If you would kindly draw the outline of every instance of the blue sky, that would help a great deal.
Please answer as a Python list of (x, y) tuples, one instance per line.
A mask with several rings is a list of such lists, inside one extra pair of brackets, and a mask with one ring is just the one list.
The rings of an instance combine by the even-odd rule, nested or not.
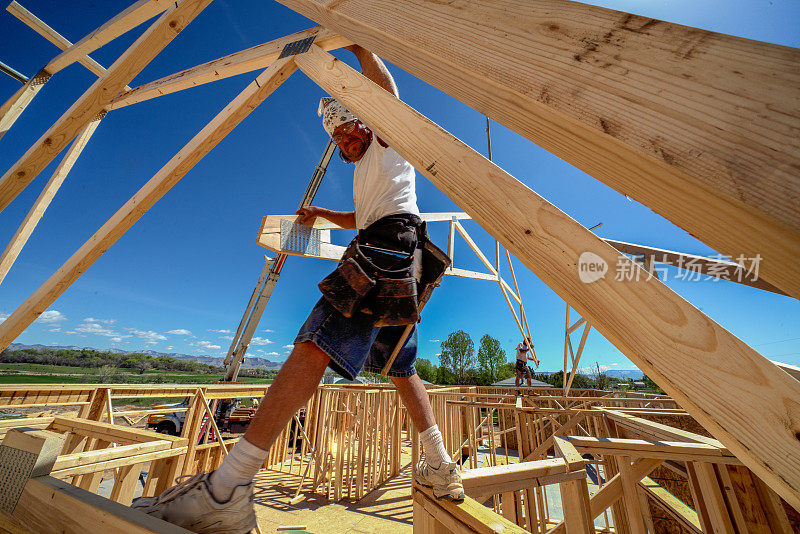
[[(207, 156), (16, 340), (20, 342), (216, 355), (224, 355), (261, 268), (265, 251), (253, 243), (263, 215), (294, 212), (327, 140), (315, 112), (322, 91), (298, 71)], [(11, 313), (173, 155), (257, 75), (250, 73), (111, 112), (103, 121), (0, 289), (0, 319)], [(492, 122), (493, 161), (586, 226), (603, 223), (599, 236), (710, 256), (713, 251), (644, 206), (631, 201), (503, 127)], [(216, 0), (129, 85), (135, 85), (315, 25), (275, 2)], [(800, 365), (800, 305), (796, 300), (727, 282), (683, 281), (669, 268), (667, 285), (769, 358)], [(800, 47), (800, 3), (793, 1), (700, 1), (608, 1), (591, 3), (669, 21), (788, 46)], [(476, 342), (486, 333), (500, 339), (510, 358), (520, 335), (495, 283), (447, 277), (422, 315), (419, 356), (438, 362), (439, 344), (453, 330), (464, 329)], [(256, 333), (250, 354), (280, 361), (287, 356), (296, 333), (319, 294), (315, 284), (334, 267), (330, 262), (290, 258)], [(54, 76), (0, 143), (0, 168), (8, 169), (96, 78), (77, 63)], [(484, 116), (391, 65), (403, 99), (482, 153), (486, 148)], [(561, 368), (565, 303), (517, 261), (516, 272), (543, 370)], [(126, 7), (129, 1), (27, 0), (22, 4), (73, 42)], [(25, 74), (34, 75), (58, 50), (5, 11), (0, 14), (0, 60)], [(314, 203), (336, 209), (352, 209), (352, 169), (334, 158)], [(0, 216), (0, 245), (3, 249), (57, 165), (58, 157)], [(591, 332), (582, 362), (620, 370), (634, 366), (598, 333)], [(458, 211), (457, 206), (418, 174), (418, 194), (421, 211)], [(140, 27), (91, 55), (108, 67), (141, 32)], [(456, 241), (455, 266), (480, 270), (480, 265), (463, 242)], [(469, 220), (464, 224), (488, 256), (493, 257), (493, 239)], [(0, 79), (0, 100), (9, 97), (20, 85), (4, 75)], [(433, 239), (446, 248), (446, 223), (431, 226)], [(348, 51), (335, 53), (354, 65)], [(352, 235), (342, 230), (338, 239), (343, 243)]]

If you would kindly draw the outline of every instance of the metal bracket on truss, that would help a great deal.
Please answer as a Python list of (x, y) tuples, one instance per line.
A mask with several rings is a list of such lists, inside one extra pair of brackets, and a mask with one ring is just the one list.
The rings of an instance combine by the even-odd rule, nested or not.
[(304, 39), (296, 41), (286, 44), (278, 58), (279, 59), (286, 57), (303, 53), (309, 50), (317, 35), (313, 35)]

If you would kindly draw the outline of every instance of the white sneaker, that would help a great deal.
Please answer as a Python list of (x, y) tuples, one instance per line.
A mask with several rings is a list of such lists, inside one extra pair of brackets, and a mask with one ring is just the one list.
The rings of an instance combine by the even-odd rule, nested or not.
[(192, 476), (180, 482), (183, 477), (176, 479), (180, 483), (166, 490), (159, 497), (142, 497), (133, 500), (131, 507), (199, 534), (246, 534), (255, 528), (257, 523), (253, 502), (253, 483), (243, 486), (237, 486), (227, 502), (219, 502), (214, 498), (209, 487), (208, 474), (204, 472)]
[(465, 495), (461, 478), (457, 464), (453, 462), (443, 462), (439, 467), (435, 469), (428, 464), (426, 460), (421, 460), (417, 465), (415, 469), (414, 476), (415, 481), (419, 484), (428, 487), (432, 487), (434, 495), (437, 499), (447, 499), (459, 501), (464, 499)]

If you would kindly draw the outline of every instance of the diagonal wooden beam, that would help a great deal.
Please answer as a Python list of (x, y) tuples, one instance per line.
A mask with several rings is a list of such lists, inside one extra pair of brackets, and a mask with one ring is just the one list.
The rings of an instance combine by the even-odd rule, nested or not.
[(349, 45), (351, 42), (329, 30), (318, 26), (240, 51), (206, 63), (184, 70), (145, 84), (117, 95), (107, 107), (108, 111), (153, 98), (255, 70), (265, 68), (275, 61), (286, 44), (311, 37), (315, 37), (314, 43), (327, 51)]
[(794, 506), (800, 507), (800, 443), (795, 422), (800, 421), (800, 384), (658, 280), (617, 280), (611, 275), (586, 284), (579, 279), (577, 266), (581, 255), (589, 251), (613, 273), (615, 266), (625, 269), (638, 266), (561, 211), (449, 133), (326, 52), (314, 47), (309, 52), (296, 57), (295, 62), (312, 80), (342, 102), (540, 278), (661, 387), (775, 491)]
[[(595, 495), (590, 498), (590, 506), (592, 519), (597, 517), (618, 500), (622, 497), (623, 491), (622, 478), (619, 473), (606, 482)], [(646, 458), (637, 460), (631, 465), (630, 469), (632, 478), (638, 481), (646, 476), (662, 463), (662, 460)], [(556, 525), (553, 529), (548, 531), (548, 534), (564, 534), (567, 532), (563, 521)]]
[(75, 163), (98, 126), (100, 119), (89, 123), (73, 142), (39, 196), (36, 200), (4, 251), (0, 257), (0, 285), (2, 283), (33, 231), (41, 219), (55, 195), (58, 191)]
[(0, 347), (5, 348), (44, 311), (173, 186), (220, 141), (286, 79), (297, 69), (289, 56), (278, 61), (253, 81), (161, 169), (82, 246), (32, 295), (0, 325)]
[[(50, 62), (21, 89), (0, 107), (0, 138), (13, 124), (45, 83), (52, 75), (76, 61), (81, 63), (98, 76), (104, 76), (106, 69), (87, 55), (87, 54), (152, 17), (163, 11), (175, 3), (164, 0), (140, 0), (74, 45), (45, 23), (39, 19), (17, 2), (13, 0), (6, 9), (63, 51)], [(125, 90), (131, 90), (126, 84)]]
[[(72, 46), (72, 43), (65, 38), (24, 7), (14, 0), (7, 6), (6, 10), (39, 34), (63, 51)], [(75, 59), (90, 71), (100, 77), (104, 74), (106, 69), (95, 60), (87, 56), (83, 56)], [(53, 75), (52, 71), (47, 74)]]
[(102, 111), (104, 106), (170, 42), (179, 33), (209, 4), (212, 0), (183, 0), (174, 5), (132, 44), (128, 49), (56, 122), (0, 179), (0, 212), (4, 209), (66, 146), (82, 129)]
[(533, 141), (555, 155), (650, 208), (728, 257), (762, 255), (762, 277), (791, 295), (800, 297), (800, 107), (800, 50), (725, 35), (566, 0), (534, 0), (526, 2), (453, 2), (352, 0), (331, 3), (320, 0), (278, 0), (282, 4), (364, 46), (390, 62)]
[(146, 21), (152, 18), (178, 3), (173, 0), (139, 0), (96, 29), (54, 58), (43, 69), (52, 75), (99, 48)]
[[(757, 266), (747, 261), (743, 261), (741, 265), (734, 262), (690, 254), (608, 239), (603, 240), (623, 253), (651, 258), (656, 262), (668, 264), (698, 275), (705, 275), (741, 284), (784, 295), (788, 294), (758, 276)], [(754, 268), (752, 273), (748, 273), (751, 267)]]

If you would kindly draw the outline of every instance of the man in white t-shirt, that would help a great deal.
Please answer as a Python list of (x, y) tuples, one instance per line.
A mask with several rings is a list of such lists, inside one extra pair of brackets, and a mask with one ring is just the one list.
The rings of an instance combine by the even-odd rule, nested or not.
[(523, 378), (527, 378), (527, 384), (529, 393), (532, 385), (530, 380), (532, 380), (530, 370), (527, 365), (527, 361), (529, 360), (533, 361), (534, 359), (530, 354), (529, 345), (533, 345), (529, 337), (527, 343), (524, 339), (516, 348), (515, 384), (516, 394), (520, 394), (519, 388)]
[[(239, 440), (217, 470), (208, 475), (200, 474), (165, 492), (161, 498), (137, 499), (132, 506), (197, 532), (247, 532), (255, 526), (252, 498), (252, 480), (267, 456), (270, 447), (291, 418), (310, 398), (328, 366), (346, 378), (353, 379), (360, 369), (379, 373), (401, 338), (404, 326), (373, 327), (373, 318), (361, 312), (347, 318), (324, 298), (320, 298), (295, 339), (294, 349), (267, 392), (243, 439)], [(316, 217), (322, 217), (344, 228), (358, 229), (358, 244), (403, 255), (412, 254), (416, 248), (421, 221), (416, 201), (415, 172), (412, 166), (334, 98), (325, 97), (320, 103), (319, 110), (325, 130), (337, 144), (343, 161), (354, 164), (354, 211), (342, 212), (312, 206), (298, 210), (298, 223), (311, 224)], [(425, 388), (415, 370), (417, 335), (415, 327), (394, 361), (388, 373), (420, 435), (426, 458), (415, 467), (415, 481), (431, 488), (437, 498), (461, 500), (465, 497), (458, 468), (446, 452)], [(355, 45), (347, 48), (358, 58), (365, 76), (397, 97), (398, 93), (394, 80), (381, 60), (369, 51)], [(389, 254), (381, 260), (391, 263), (393, 254)]]

